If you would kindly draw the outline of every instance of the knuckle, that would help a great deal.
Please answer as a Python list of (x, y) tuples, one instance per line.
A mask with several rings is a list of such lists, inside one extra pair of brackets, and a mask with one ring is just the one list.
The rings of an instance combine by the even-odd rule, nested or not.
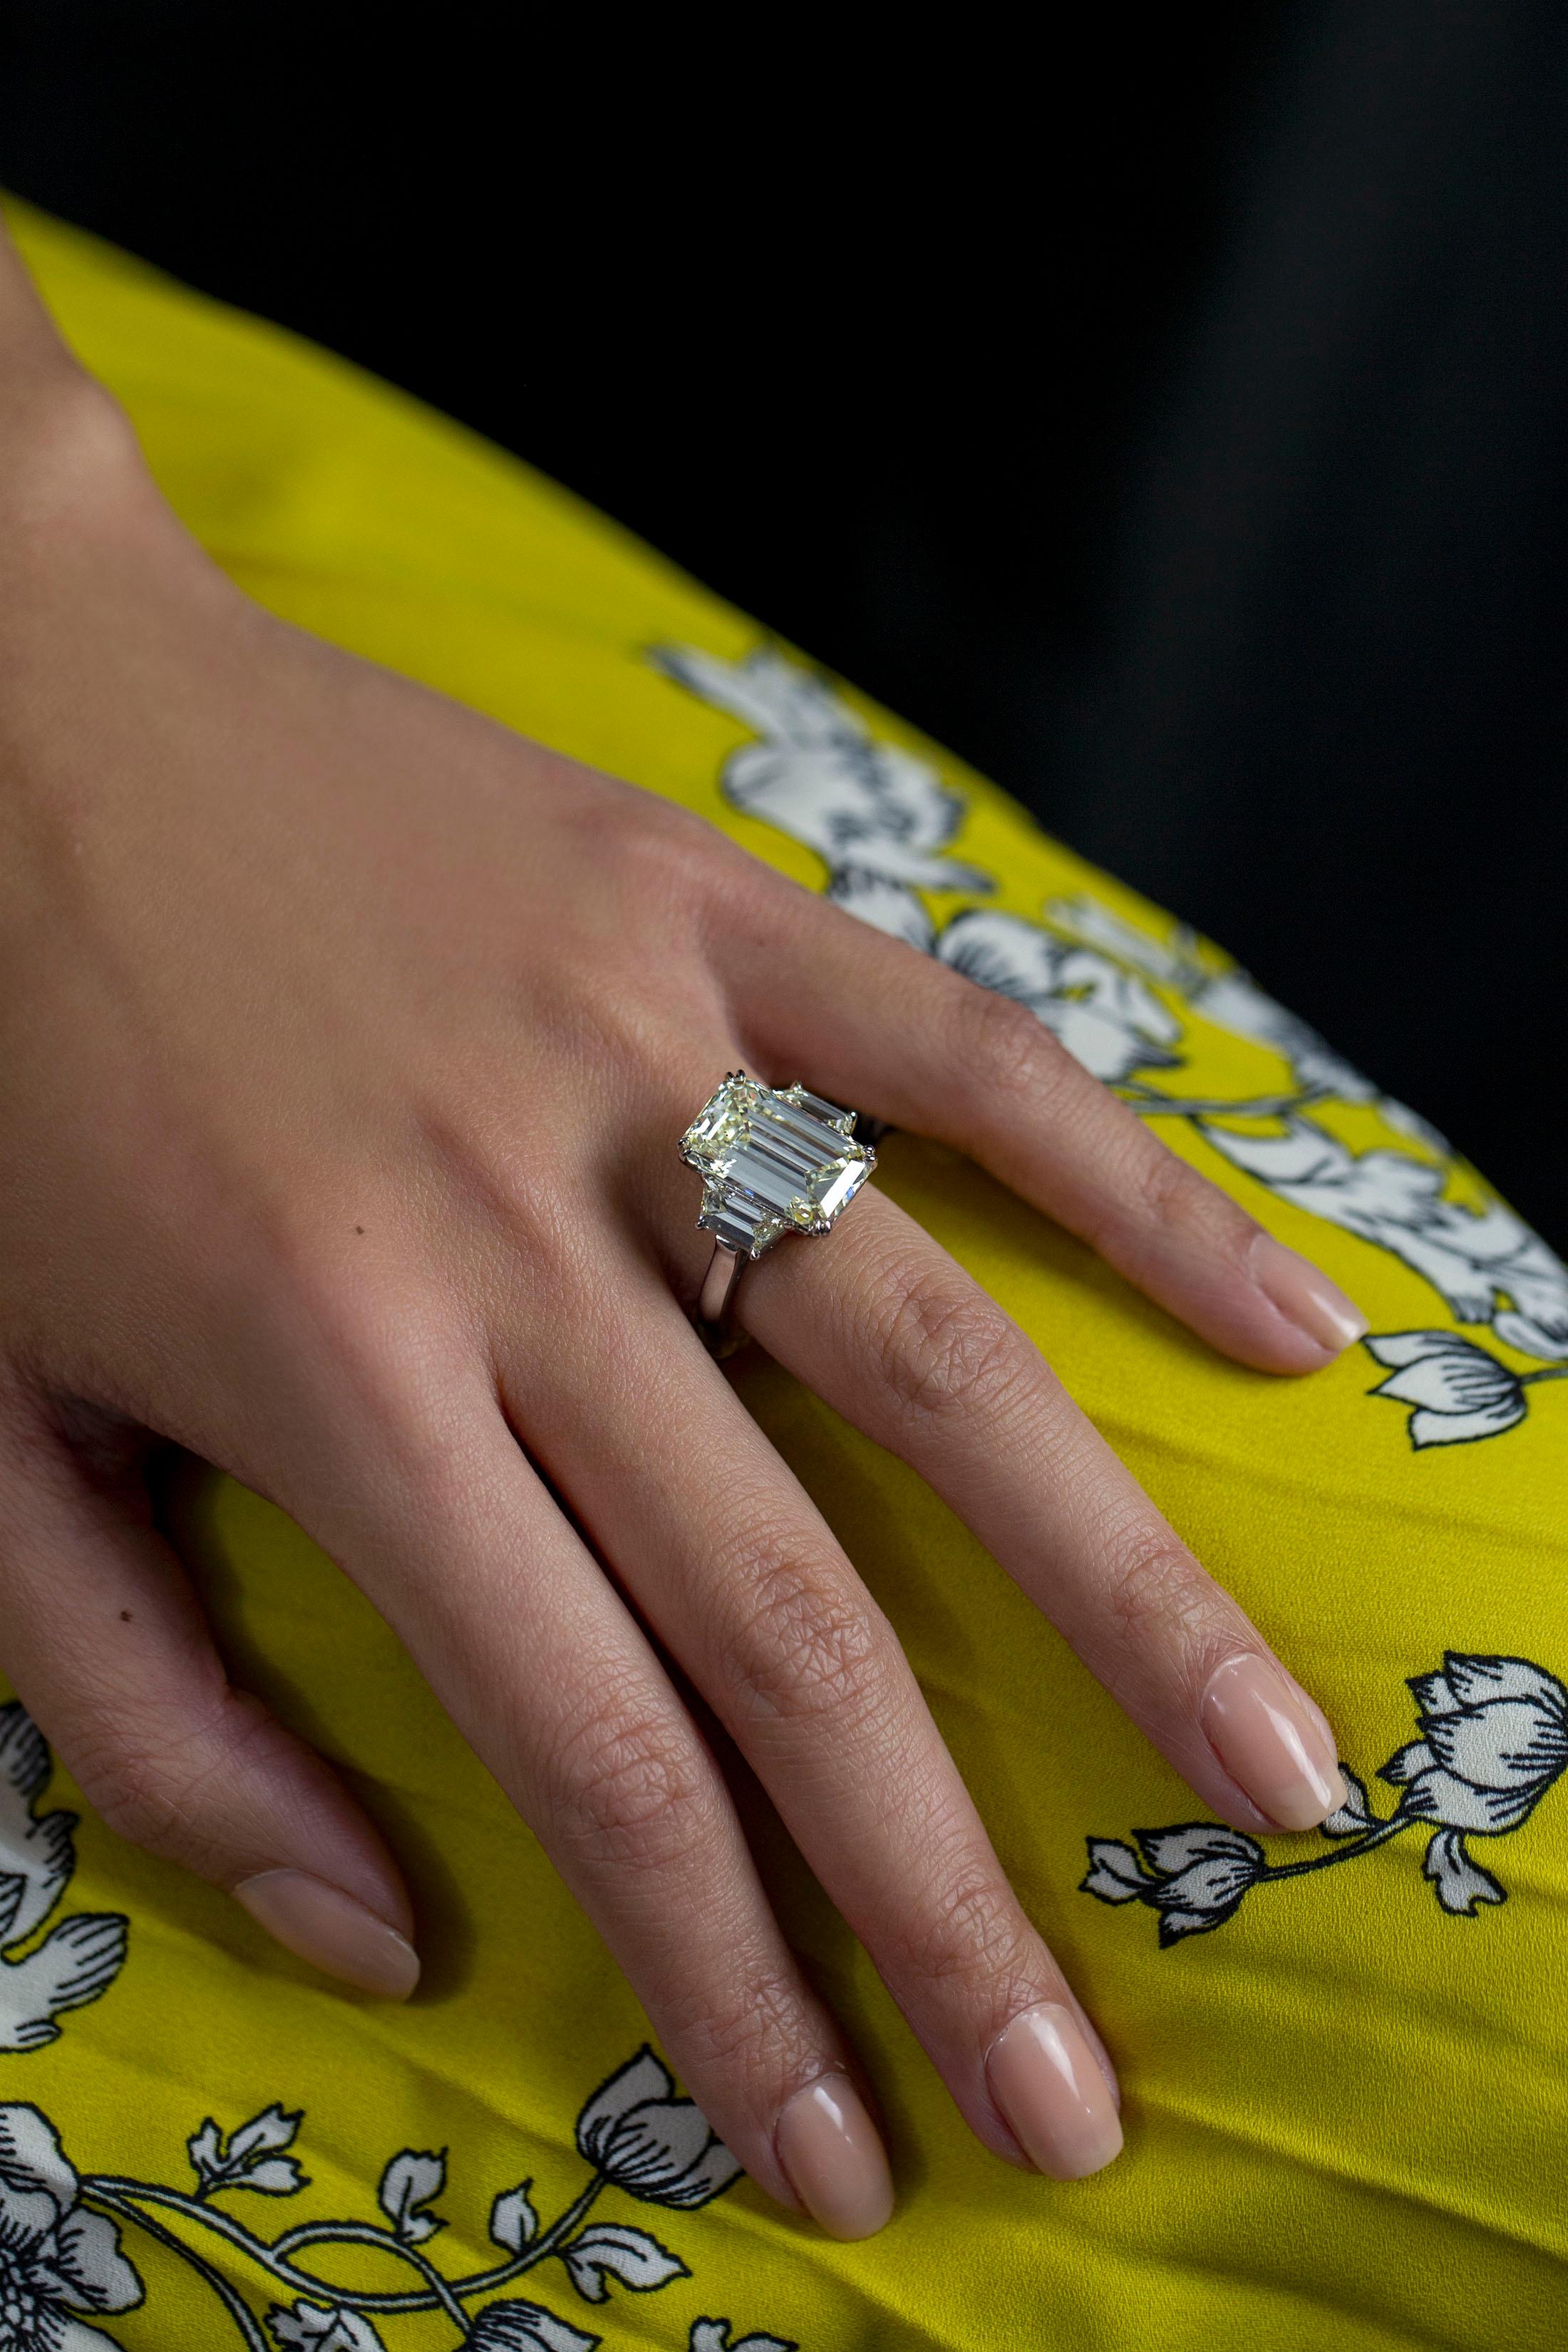
[(1121, 1641), (1128, 1647), (1140, 1648), (1155, 1643), (1167, 1644), (1205, 1612), (1213, 1588), (1205, 1573), (1171, 1529), (1154, 1528), (1138, 1532), (1125, 1542), (1115, 1559), (1102, 1596), (1107, 1614)]
[(341, 1238), (318, 1234), (289, 1241), (276, 1293), (282, 1308), (267, 1307), (268, 1349), (283, 1342), (284, 1391), (291, 1403), (326, 1412), (334, 1425), (351, 1422), (404, 1472), (439, 1478), (449, 1450), (451, 1433), (467, 1415), (481, 1360), (455, 1292), (438, 1295), (429, 1276), (416, 1267), (405, 1274), (358, 1275), (342, 1263)]
[(1238, 1252), (1255, 1229), (1244, 1211), (1166, 1145), (1139, 1130), (1140, 1148), (1128, 1172), (1129, 1188), (1142, 1222), (1165, 1238), (1200, 1242), (1212, 1249), (1228, 1247)]
[(797, 1721), (832, 1715), (841, 1722), (864, 1720), (876, 1706), (886, 1678), (889, 1637), (872, 1602), (852, 1591), (844, 1576), (789, 1538), (753, 1533), (743, 1549), (738, 1572), (731, 1580), (737, 1597), (722, 1643), (722, 1679), (740, 1712), (749, 1719), (778, 1717)]
[(76, 1777), (97, 1814), (112, 1832), (132, 1843), (163, 1853), (181, 1840), (189, 1829), (189, 1797), (176, 1778), (171, 1776), (167, 1753), (124, 1746), (89, 1754), (76, 1768)]
[(668, 944), (669, 922), (685, 922), (713, 893), (723, 873), (729, 843), (718, 829), (692, 812), (650, 794), (634, 793), (620, 810), (621, 822), (612, 829), (596, 823), (591, 830), (590, 854), (601, 878), (605, 903), (616, 910), (617, 933)]
[(1005, 1995), (1007, 1988), (1028, 1979), (1035, 1969), (1035, 1938), (1022, 1916), (1014, 1895), (991, 1858), (975, 1856), (955, 1868), (937, 1896), (905, 1931), (907, 1963), (922, 1979), (939, 1985), (981, 1984)]
[(965, 1279), (942, 1272), (898, 1286), (883, 1318), (877, 1354), (881, 1379), (907, 1417), (926, 1420), (954, 1415), (972, 1421), (977, 1414), (994, 1415), (1033, 1367), (1033, 1354), (1023, 1336), (996, 1305)]
[(555, 1758), (555, 1790), (552, 1810), (556, 1834), (588, 1862), (622, 1868), (668, 1868), (710, 1844), (717, 1828), (711, 1779), (697, 1744), (678, 1724), (648, 1713), (617, 1707), (601, 1710)]
[(729, 1977), (721, 1988), (710, 1982), (693, 1982), (688, 1953), (679, 1976), (658, 2003), (661, 2025), (681, 2052), (682, 2070), (690, 2081), (722, 2079), (731, 2093), (770, 2117), (776, 2109), (783, 2085), (814, 2051), (815, 2039), (797, 1983), (785, 1972), (764, 1966)]
[(93, 1810), (110, 1830), (132, 1843), (213, 1875), (220, 1874), (225, 1852), (220, 1783), (230, 1778), (237, 1763), (272, 1724), (259, 1702), (226, 1687), (216, 1693), (210, 1707), (184, 1720), (177, 1728), (164, 1719), (150, 1725), (110, 1708), (71, 1747), (73, 1774)]
[(967, 1084), (979, 1083), (988, 1094), (1007, 1099), (1025, 1095), (1037, 1108), (1040, 1087), (1065, 1059), (1058, 1041), (1028, 1005), (1017, 999), (967, 981), (957, 1002), (960, 1007), (955, 1041), (958, 1066)]
[(722, 861), (722, 851), (729, 846), (725, 836), (701, 815), (673, 802), (649, 796), (637, 800), (637, 834), (628, 837), (628, 850), (637, 872), (647, 872), (650, 866), (679, 884), (709, 876)]

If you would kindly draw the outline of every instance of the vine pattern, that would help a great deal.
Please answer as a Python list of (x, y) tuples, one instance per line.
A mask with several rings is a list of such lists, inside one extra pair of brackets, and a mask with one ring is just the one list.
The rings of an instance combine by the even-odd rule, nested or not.
[[(497, 2193), (489, 2218), (496, 2260), (467, 2273), (445, 2271), (427, 2249), (446, 2223), (436, 2208), (447, 2182), (447, 2151), (401, 2149), (382, 2168), (375, 2220), (350, 2216), (301, 2221), (269, 2236), (232, 2209), (233, 2197), (291, 2198), (310, 2185), (296, 2149), (305, 2115), (276, 2102), (226, 2134), (208, 2116), (185, 2143), (195, 2186), (183, 2187), (112, 2173), (77, 2173), (49, 2117), (31, 2103), (0, 2105), (0, 2341), (9, 2352), (84, 2352), (114, 2341), (81, 2316), (120, 2314), (143, 2302), (143, 2282), (123, 2249), (121, 2232), (138, 2232), (174, 2253), (204, 2284), (245, 2352), (389, 2352), (388, 2336), (402, 2318), (440, 2312), (452, 2325), (452, 2345), (474, 2352), (594, 2352), (603, 2336), (510, 2288), (553, 2262), (583, 2303), (605, 2305), (612, 2288), (647, 2294), (691, 2274), (686, 2263), (651, 2230), (590, 2213), (607, 2190), (668, 2210), (695, 2210), (728, 2188), (740, 2168), (646, 2044), (592, 2093), (576, 2119), (575, 2141), (589, 2175), (552, 2221), (542, 2221), (527, 2178)], [(735, 2337), (729, 2318), (705, 2315), (689, 2324), (688, 2352), (798, 2352), (791, 2339), (756, 2332)], [(403, 2284), (349, 2289), (319, 2265), (329, 2248), (369, 2249), (406, 2273)], [(260, 2317), (227, 2273), (243, 2264), (274, 2296)]]

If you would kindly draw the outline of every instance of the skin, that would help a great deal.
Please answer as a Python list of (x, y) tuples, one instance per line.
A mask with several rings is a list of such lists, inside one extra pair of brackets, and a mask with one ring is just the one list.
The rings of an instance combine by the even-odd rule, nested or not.
[[(1307, 1372), (1331, 1358), (1258, 1287), (1249, 1255), (1258, 1230), (1074, 1065), (1035, 1018), (777, 877), (696, 819), (274, 621), (219, 575), (157, 496), (120, 412), (69, 361), (11, 257), (0, 258), (0, 1655), (29, 1708), (112, 1828), (228, 1889), (263, 1871), (309, 1870), (407, 1936), (415, 1925), (394, 1857), (328, 1764), (226, 1677), (195, 1591), (149, 1522), (142, 1463), (154, 1440), (174, 1440), (280, 1505), (382, 1611), (604, 1935), (710, 2122), (766, 2190), (796, 2207), (773, 2135), (791, 2093), (857, 2061), (772, 1916), (714, 1749), (678, 1695), (669, 1663), (702, 1695), (881, 1971), (973, 2129), (1003, 2158), (1024, 2160), (985, 2084), (985, 2049), (1027, 2007), (1077, 2000), (1012, 1892), (886, 1619), (688, 1322), (709, 1251), (673, 1142), (723, 1072), (742, 1066), (961, 1146), (1221, 1350), (1269, 1372)], [(741, 1316), (763, 1348), (926, 1478), (1055, 1622), (1207, 1808), (1245, 1829), (1270, 1827), (1205, 1738), (1197, 1702), (1217, 1663), (1268, 1645), (1183, 1546), (1009, 1319), (905, 1213), (872, 1187), (826, 1244), (786, 1244), (747, 1273)]]

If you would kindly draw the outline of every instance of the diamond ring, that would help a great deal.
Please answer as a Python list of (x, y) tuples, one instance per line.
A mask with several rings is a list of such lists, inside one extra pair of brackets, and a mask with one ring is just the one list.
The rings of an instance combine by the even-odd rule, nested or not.
[(729, 1313), (740, 1271), (788, 1233), (825, 1235), (877, 1165), (874, 1150), (853, 1138), (857, 1116), (796, 1086), (775, 1091), (740, 1071), (728, 1075), (680, 1139), (679, 1155), (705, 1180), (699, 1227), (714, 1236), (714, 1247), (696, 1312), (699, 1328), (715, 1352), (729, 1351)]

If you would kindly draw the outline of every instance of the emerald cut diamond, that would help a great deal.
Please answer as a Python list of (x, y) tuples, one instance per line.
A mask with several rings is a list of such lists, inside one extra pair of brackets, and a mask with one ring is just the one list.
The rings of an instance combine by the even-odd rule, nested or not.
[(704, 1107), (680, 1141), (680, 1155), (706, 1180), (700, 1224), (725, 1247), (750, 1257), (758, 1256), (786, 1232), (825, 1234), (875, 1168), (875, 1152), (852, 1138), (857, 1117), (796, 1086), (777, 1092), (742, 1073), (731, 1074)]

